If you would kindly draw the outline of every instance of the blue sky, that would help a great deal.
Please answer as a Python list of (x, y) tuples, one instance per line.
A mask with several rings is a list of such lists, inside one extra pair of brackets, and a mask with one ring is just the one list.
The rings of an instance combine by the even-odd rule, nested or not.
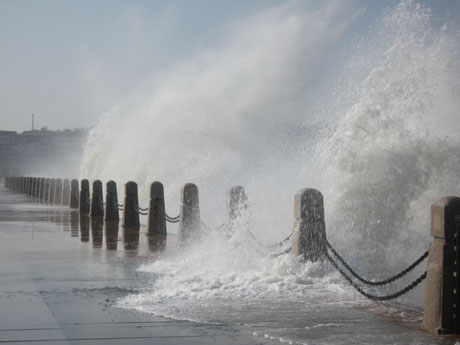
[[(37, 128), (46, 125), (51, 129), (95, 126), (101, 115), (126, 98), (148, 88), (158, 73), (178, 63), (185, 62), (197, 55), (210, 50), (218, 50), (228, 41), (232, 27), (238, 26), (239, 21), (284, 2), (271, 0), (193, 1), (130, 1), (110, 0), (88, 1), (28, 0), (0, 0), (0, 128), (20, 131), (29, 129), (31, 114), (35, 112)], [(394, 6), (398, 1), (359, 1), (345, 0), (346, 6), (354, 9), (367, 8), (349, 28), (343, 40), (351, 39), (365, 30), (375, 19), (383, 8)], [(460, 1), (455, 0), (423, 1), (439, 13), (449, 12), (451, 16), (458, 16)], [(324, 5), (322, 1), (304, 1), (305, 5), (313, 8)]]

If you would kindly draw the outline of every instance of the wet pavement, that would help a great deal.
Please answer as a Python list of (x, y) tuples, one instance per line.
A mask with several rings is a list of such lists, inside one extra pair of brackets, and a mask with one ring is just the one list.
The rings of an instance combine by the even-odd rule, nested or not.
[[(227, 325), (213, 325), (167, 319), (144, 313), (115, 307), (116, 299), (140, 290), (152, 281), (151, 276), (145, 277), (135, 270), (141, 263), (154, 260), (157, 254), (149, 249), (145, 235), (135, 236), (125, 234), (117, 226), (107, 227), (64, 207), (42, 204), (27, 196), (13, 193), (0, 186), (0, 344), (219, 344), (263, 344), (272, 343)], [(169, 250), (175, 250), (174, 236), (169, 236), (168, 241)]]

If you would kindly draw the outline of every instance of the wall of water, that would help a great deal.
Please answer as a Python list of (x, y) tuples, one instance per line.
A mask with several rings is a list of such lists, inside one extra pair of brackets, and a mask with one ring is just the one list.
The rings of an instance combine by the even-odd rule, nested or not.
[(226, 191), (233, 185), (243, 185), (248, 192), (250, 207), (232, 241), (209, 237), (182, 254), (170, 254), (141, 269), (161, 277), (156, 280), (155, 290), (128, 300), (128, 307), (143, 307), (175, 298), (191, 300), (216, 296), (297, 295), (310, 294), (313, 281), (328, 290), (343, 291), (334, 274), (324, 267), (301, 266), (289, 255), (270, 259), (264, 249), (257, 250), (244, 228), (248, 226), (264, 244), (279, 241), (292, 231), (293, 197), (300, 188), (315, 187), (325, 195), (327, 232), (331, 242), (362, 272), (371, 277), (393, 273), (425, 251), (430, 240), (429, 231), (430, 205), (444, 195), (460, 195), (460, 65), (458, 24), (448, 18), (434, 18), (429, 8), (407, 0), (384, 12), (365, 33), (350, 37), (349, 32), (355, 20), (365, 13), (363, 8), (344, 2), (332, 1), (317, 7), (291, 2), (269, 8), (264, 12), (239, 21), (220, 45), (156, 75), (149, 90), (123, 101), (106, 114), (91, 132), (86, 147), (80, 175), (89, 179), (115, 180), (120, 184), (132, 179), (139, 183), (141, 204), (146, 205), (149, 184), (157, 179), (165, 184), (167, 212), (174, 217), (178, 213), (179, 188), (188, 181), (199, 185), (202, 217), (207, 224), (218, 225), (225, 220)]

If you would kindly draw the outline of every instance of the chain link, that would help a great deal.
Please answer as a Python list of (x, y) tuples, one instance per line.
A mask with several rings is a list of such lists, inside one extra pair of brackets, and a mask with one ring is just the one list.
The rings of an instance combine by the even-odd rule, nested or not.
[(371, 281), (366, 279), (362, 277), (348, 265), (339, 253), (334, 249), (330, 243), (326, 240), (327, 247), (329, 248), (334, 255), (345, 268), (357, 279), (363, 283), (372, 286), (381, 286), (386, 285), (395, 281), (405, 276), (421, 263), (428, 255), (428, 251), (427, 251), (413, 263), (404, 270), (389, 278), (379, 281)]
[(395, 293), (388, 295), (373, 295), (368, 293), (363, 290), (340, 268), (338, 264), (334, 261), (326, 250), (324, 253), (325, 256), (328, 260), (339, 272), (350, 284), (355, 290), (365, 297), (371, 300), (378, 301), (386, 301), (390, 300), (395, 299), (405, 294), (413, 289), (423, 281), (426, 277), (427, 273), (426, 271), (420, 276), (410, 284)]

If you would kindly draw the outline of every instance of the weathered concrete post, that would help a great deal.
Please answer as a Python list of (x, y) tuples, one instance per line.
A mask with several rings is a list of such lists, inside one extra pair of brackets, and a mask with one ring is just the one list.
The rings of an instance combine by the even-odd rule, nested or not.
[(21, 191), (20, 189), (21, 194), (25, 194), (26, 186), (26, 184), (27, 178), (25, 177), (20, 178), (22, 179), (21, 186)]
[(78, 209), (79, 207), (79, 187), (78, 180), (76, 179), (72, 179), (71, 183), (70, 200), (70, 208), (73, 209)]
[(31, 195), (32, 183), (32, 179), (33, 179), (32, 177), (28, 177), (27, 185), (27, 189), (26, 194)]
[(196, 185), (192, 183), (187, 183), (181, 190), (181, 196), (180, 219), (178, 231), (178, 238), (179, 244), (186, 244), (190, 242), (194, 236), (198, 235), (200, 228), (200, 217), (199, 200), (198, 189)]
[(445, 197), (435, 203), (431, 206), (431, 234), (434, 238), (429, 247), (425, 296), (424, 301), (424, 310), (423, 321), (421, 327), (424, 329), (437, 334), (460, 334), (460, 286), (459, 282), (460, 274), (459, 266), (460, 260), (459, 250), (460, 240), (460, 198), (456, 197)]
[(81, 181), (81, 186), (79, 202), (79, 210), (80, 214), (84, 214), (88, 215), (90, 211), (90, 197), (89, 182), (86, 178)]
[(323, 259), (323, 252), (327, 249), (326, 242), (326, 236), (323, 199), (322, 195), (317, 189), (301, 189), (295, 196), (294, 213), (294, 227), (292, 239), (292, 251), (295, 256), (302, 256), (304, 260), (315, 262)]
[(45, 202), (48, 202), (49, 198), (49, 194), (50, 188), (51, 179), (50, 178), (46, 178), (45, 182), (44, 199)]
[[(95, 180), (93, 183), (92, 197), (91, 202), (90, 216), (95, 217), (101, 217), (101, 219), (104, 215), (103, 193), (103, 191), (102, 182), (99, 180)], [(102, 229), (101, 232), (102, 234)]]
[(62, 203), (63, 183), (61, 178), (57, 178), (59, 179), (56, 179), (55, 192), (54, 203), (58, 205), (61, 205)]
[(51, 178), (50, 182), (49, 195), (48, 199), (48, 203), (54, 203), (55, 199), (56, 180), (55, 178)]
[(69, 179), (64, 179), (63, 182), (63, 186), (62, 201), (62, 205), (65, 206), (69, 206), (70, 204), (70, 183)]
[[(105, 220), (108, 221), (119, 221), (118, 198), (117, 191), (117, 187), (115, 182), (111, 180), (107, 182), (106, 187), (106, 195), (105, 216)], [(118, 224), (117, 227), (118, 229)]]
[(150, 198), (148, 215), (147, 226), (147, 233), (149, 245), (150, 248), (155, 250), (156, 249), (164, 247), (166, 244), (167, 233), (165, 212), (164, 189), (162, 183), (156, 181), (151, 184), (150, 189)]
[(35, 190), (36, 186), (36, 182), (37, 178), (36, 177), (32, 177), (31, 182), (31, 187), (29, 193), (30, 196), (34, 197)]
[(103, 237), (103, 224), (104, 226), (103, 218), (99, 216), (92, 216), (90, 220), (92, 237), (93, 244), (93, 248), (100, 248), (102, 247)]
[(39, 199), (43, 201), (44, 199), (45, 192), (46, 180), (45, 178), (41, 178), (40, 184)]
[(235, 229), (236, 223), (238, 219), (241, 215), (247, 208), (248, 204), (248, 199), (243, 187), (239, 186), (235, 186), (229, 189), (228, 195), (229, 197), (227, 206), (229, 217), (229, 221), (227, 227), (227, 232), (229, 236), (233, 235)]
[(138, 191), (137, 184), (131, 181), (125, 184), (125, 192), (123, 214), (123, 227), (138, 227), (140, 223), (139, 222), (139, 216), (138, 212), (135, 207), (135, 205), (138, 205)]

